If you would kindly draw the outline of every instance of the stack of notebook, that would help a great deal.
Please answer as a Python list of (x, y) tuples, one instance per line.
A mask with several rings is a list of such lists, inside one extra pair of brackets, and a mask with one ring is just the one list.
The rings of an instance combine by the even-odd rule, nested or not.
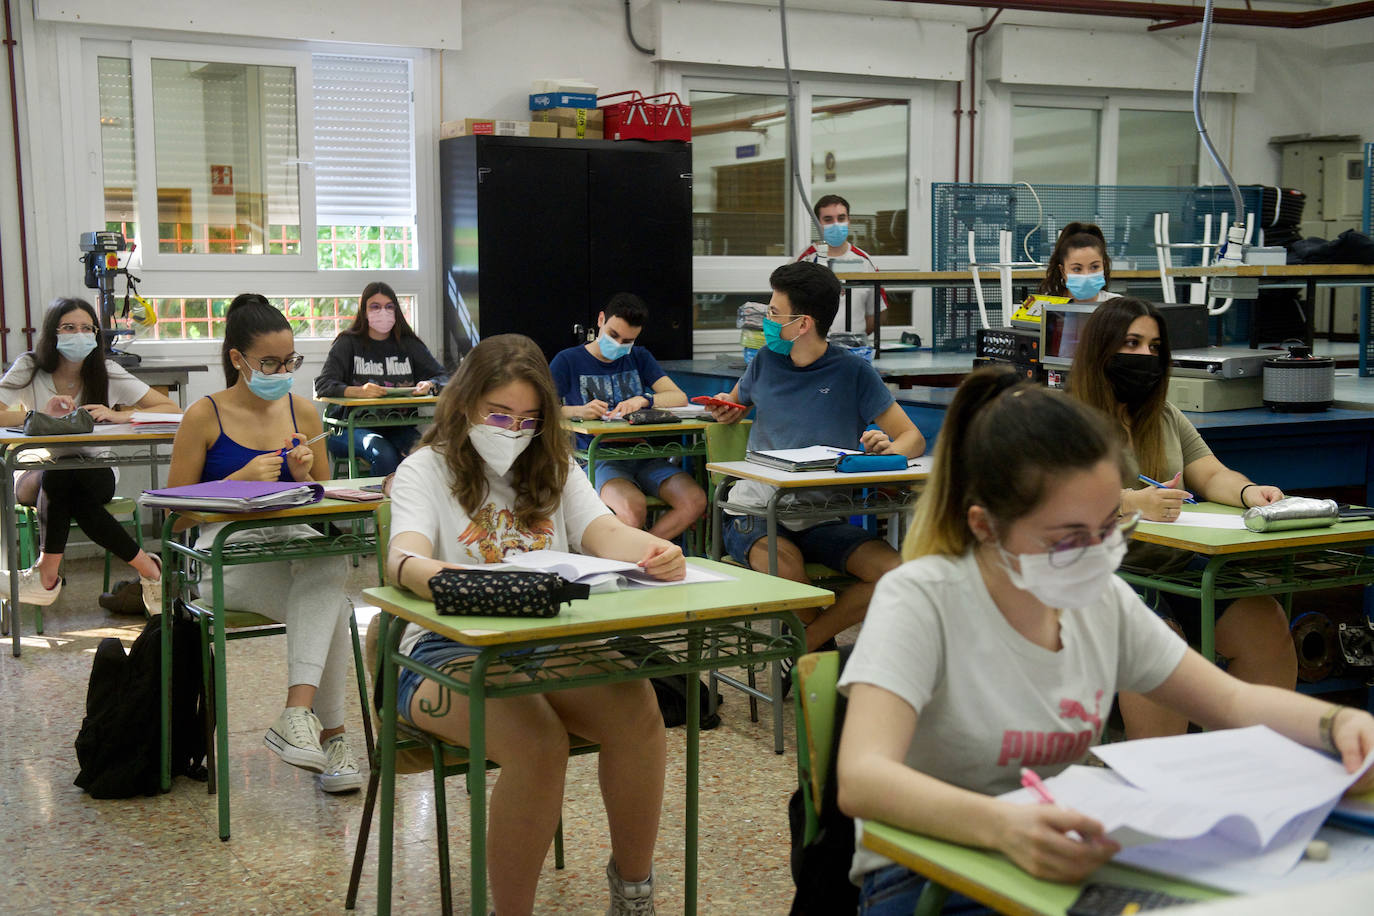
[(323, 497), (323, 486), (314, 483), (304, 484), (292, 482), (266, 482), (223, 480), (155, 490), (144, 490), (139, 500), (141, 505), (156, 508), (200, 510), (218, 512), (249, 512), (292, 507), (317, 502)]
[(131, 422), (135, 431), (151, 433), (168, 433), (175, 434), (178, 430), (183, 414), (139, 411), (134, 411)]

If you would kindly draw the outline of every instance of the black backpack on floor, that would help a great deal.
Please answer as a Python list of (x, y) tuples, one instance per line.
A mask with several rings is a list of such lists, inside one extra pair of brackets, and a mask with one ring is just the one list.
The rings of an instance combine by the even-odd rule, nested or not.
[[(80, 769), (74, 783), (95, 798), (120, 798), (157, 794), (159, 787), (161, 640), (162, 615), (153, 617), (126, 653), (118, 638), (103, 638), (96, 651), (86, 698), (86, 715), (74, 744)], [(185, 775), (204, 781), (206, 713), (198, 626), (178, 599), (173, 615), (172, 776)]]
[[(681, 674), (650, 678), (666, 728), (677, 727), (686, 724), (688, 676)], [(657, 650), (653, 644), (641, 636), (617, 637), (613, 644), (616, 649), (640, 667), (655, 660)], [(709, 713), (709, 691), (707, 685), (694, 675), (692, 679), (696, 684), (699, 695), (699, 728), (704, 731), (716, 728), (722, 722), (719, 713)], [(722, 700), (719, 691), (716, 696), (717, 709)]]

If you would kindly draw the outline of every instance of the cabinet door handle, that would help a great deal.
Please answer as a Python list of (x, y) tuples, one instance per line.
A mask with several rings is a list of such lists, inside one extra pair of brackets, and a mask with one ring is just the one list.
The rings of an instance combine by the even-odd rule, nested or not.
[(481, 167), (477, 169), (478, 182), (482, 183), (489, 174), (491, 173), (492, 169), (488, 167)]

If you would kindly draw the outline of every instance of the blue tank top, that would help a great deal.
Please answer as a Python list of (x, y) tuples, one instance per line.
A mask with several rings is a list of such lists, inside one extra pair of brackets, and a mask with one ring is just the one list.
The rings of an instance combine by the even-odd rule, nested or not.
[[(201, 477), (201, 482), (223, 480), (258, 456), (269, 454), (279, 450), (258, 450), (245, 447), (232, 439), (224, 432), (222, 422), (218, 408), (212, 397), (208, 397), (215, 412), (221, 433), (207, 451)], [(292, 478), (283, 455), (279, 480), (283, 482), (293, 482)], [(294, 400), (290, 404), (293, 429), (299, 431), (294, 412)]]

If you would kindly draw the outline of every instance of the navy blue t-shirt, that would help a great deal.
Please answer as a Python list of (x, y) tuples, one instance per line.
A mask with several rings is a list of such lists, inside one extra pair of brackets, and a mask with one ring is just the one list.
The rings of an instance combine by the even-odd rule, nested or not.
[[(559, 352), (550, 363), (550, 370), (560, 397), (565, 405), (578, 406), (597, 400), (605, 402), (609, 409), (628, 399), (646, 394), (665, 374), (649, 351), (635, 345), (627, 355), (605, 364), (585, 350), (585, 346), (575, 346)], [(579, 435), (579, 447), (585, 448), (591, 437)]]
[(863, 430), (895, 402), (873, 365), (841, 348), (831, 344), (818, 360), (800, 368), (791, 359), (764, 348), (759, 351), (740, 380), (738, 394), (740, 401), (757, 408), (749, 439), (750, 450), (797, 448), (818, 444), (857, 449)]

